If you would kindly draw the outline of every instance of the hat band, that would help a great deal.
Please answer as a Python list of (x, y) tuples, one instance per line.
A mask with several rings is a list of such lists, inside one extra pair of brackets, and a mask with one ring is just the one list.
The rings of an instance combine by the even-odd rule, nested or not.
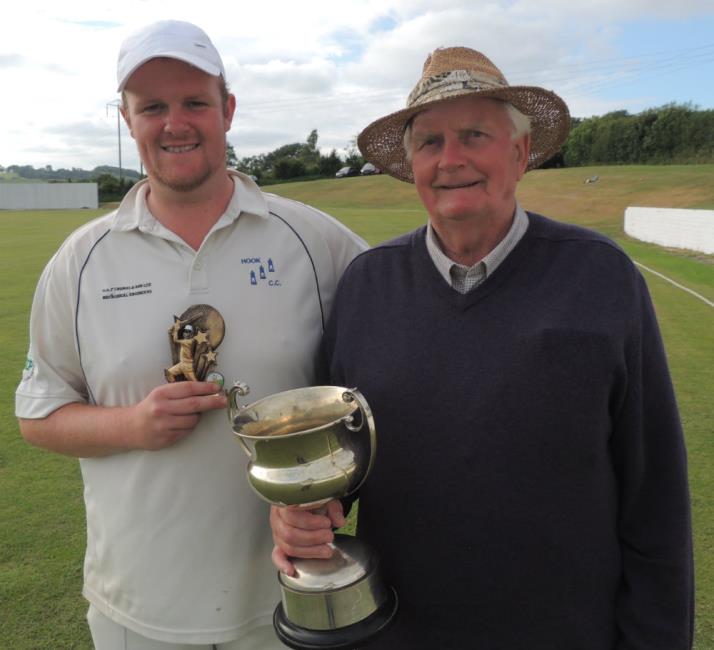
[(468, 70), (455, 70), (423, 79), (418, 83), (410, 94), (407, 101), (407, 108), (465, 93), (484, 90), (490, 90), (496, 87), (507, 87), (508, 83), (504, 79), (485, 74), (478, 74)]

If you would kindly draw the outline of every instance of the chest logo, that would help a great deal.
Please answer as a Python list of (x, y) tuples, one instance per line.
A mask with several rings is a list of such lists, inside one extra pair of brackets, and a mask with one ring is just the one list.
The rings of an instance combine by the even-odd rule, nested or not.
[(277, 277), (276, 270), (276, 265), (272, 257), (264, 258), (256, 257), (241, 258), (241, 265), (249, 265), (249, 269), (248, 276), (250, 285), (256, 287), (260, 286), (277, 287), (282, 287), (281, 280)]
[(119, 286), (115, 286), (102, 289), (102, 300), (108, 300), (132, 297), (151, 294), (152, 292), (152, 282), (141, 282), (135, 284)]

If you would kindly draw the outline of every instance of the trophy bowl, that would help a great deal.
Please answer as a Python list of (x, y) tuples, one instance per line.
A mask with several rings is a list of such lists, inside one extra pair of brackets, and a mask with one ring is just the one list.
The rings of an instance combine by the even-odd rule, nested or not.
[[(235, 407), (235, 399), (231, 398), (231, 421), (234, 432), (250, 457), (248, 468), (248, 481), (258, 496), (272, 504), (314, 507), (333, 498), (341, 498), (357, 490), (371, 469), (376, 447), (376, 437), (372, 415), (364, 399), (358, 392), (335, 386), (318, 386), (297, 389), (275, 394), (243, 407)], [(241, 387), (233, 387), (231, 395), (240, 394)]]
[[(247, 470), (248, 481), (258, 496), (271, 504), (315, 509), (332, 499), (339, 499), (356, 491), (365, 480), (373, 464), (376, 450), (376, 434), (371, 410), (359, 390), (335, 386), (320, 386), (301, 388), (278, 393), (244, 406), (238, 405), (237, 398), (250, 392), (247, 385), (237, 382), (229, 393), (229, 416), (234, 433), (250, 459)], [(273, 616), (276, 632), (283, 643), (295, 649), (319, 648), (323, 649), (352, 648), (363, 645), (380, 632), (392, 621), (397, 609), (397, 599), (394, 590), (384, 586), (379, 576), (378, 558), (367, 545), (351, 536), (335, 534), (332, 559), (291, 559), (297, 574), (293, 576), (279, 575), (281, 598)]]

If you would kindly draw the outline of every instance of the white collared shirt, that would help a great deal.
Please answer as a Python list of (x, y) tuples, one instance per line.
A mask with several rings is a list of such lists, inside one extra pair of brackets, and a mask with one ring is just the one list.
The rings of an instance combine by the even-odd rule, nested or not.
[[(217, 368), (229, 387), (236, 379), (249, 383), (251, 400), (313, 383), (323, 327), (342, 271), (367, 245), (332, 217), (297, 202), (263, 192), (245, 175), (231, 172), (236, 189), (228, 206), (196, 251), (154, 218), (145, 203), (146, 183), (135, 185), (117, 210), (75, 230), (51, 260), (39, 281), (32, 309), (30, 353), (16, 396), (16, 415), (25, 418), (42, 418), (71, 402), (116, 406), (135, 404), (164, 382), (164, 369), (173, 364), (169, 330), (175, 318), (192, 305), (207, 304), (223, 315), (226, 335), (217, 349)], [(225, 411), (204, 412), (194, 431), (175, 445), (157, 452), (134, 450), (103, 457), (81, 459), (87, 520), (84, 596), (104, 615), (142, 635), (175, 644), (214, 644), (236, 639), (257, 625), (269, 624), (280, 592), (270, 561), (272, 542), (264, 505), (256, 497), (244, 476), (247, 459), (235, 441)]]
[(528, 229), (528, 218), (525, 212), (517, 202), (512, 224), (506, 235), (491, 252), (473, 266), (462, 265), (449, 258), (443, 251), (437, 235), (429, 221), (427, 225), (426, 244), (429, 254), (437, 269), (448, 284), (461, 293), (466, 293), (480, 284), (493, 273), (515, 247)]

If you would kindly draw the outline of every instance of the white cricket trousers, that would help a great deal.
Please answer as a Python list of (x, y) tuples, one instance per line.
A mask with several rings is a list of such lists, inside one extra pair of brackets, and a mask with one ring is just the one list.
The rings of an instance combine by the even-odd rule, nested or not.
[(267, 625), (256, 627), (238, 640), (219, 644), (182, 644), (168, 643), (151, 639), (138, 634), (111, 620), (90, 604), (87, 618), (93, 641), (96, 650), (285, 650), (285, 646), (278, 640), (272, 625)]

